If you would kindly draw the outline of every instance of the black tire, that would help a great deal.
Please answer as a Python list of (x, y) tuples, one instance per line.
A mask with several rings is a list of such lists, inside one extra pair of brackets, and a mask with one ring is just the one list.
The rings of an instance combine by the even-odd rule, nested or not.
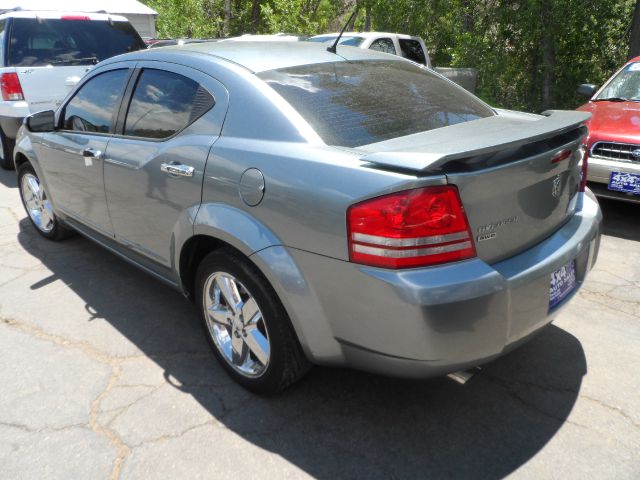
[(73, 232), (60, 221), (54, 213), (51, 213), (52, 217), (52, 224), (50, 224), (50, 228), (43, 228), (37, 224), (31, 214), (26, 202), (25, 197), (29, 193), (24, 191), (23, 178), (27, 175), (31, 175), (39, 180), (38, 176), (30, 163), (22, 163), (18, 169), (18, 186), (21, 200), (30, 221), (38, 233), (44, 237), (50, 240), (58, 241), (70, 236)]
[(15, 140), (7, 138), (0, 127), (0, 167), (6, 170), (14, 170), (13, 152), (15, 145)]
[[(252, 392), (262, 394), (273, 394), (282, 390), (304, 376), (311, 367), (300, 345), (289, 318), (276, 293), (257, 267), (237, 251), (226, 247), (208, 254), (199, 265), (196, 275), (196, 293), (195, 300), (199, 308), (203, 327), (208, 340), (217, 359), (230, 376), (238, 383)], [(268, 331), (267, 337), (269, 345), (269, 359), (264, 371), (259, 376), (253, 377), (247, 376), (236, 369), (217, 345), (207, 319), (205, 300), (205, 287), (215, 275), (221, 273), (235, 277), (244, 291), (256, 301), (263, 322), (262, 327)], [(229, 338), (232, 338), (231, 326), (225, 327), (230, 333)], [(249, 356), (254, 354), (247, 349)]]

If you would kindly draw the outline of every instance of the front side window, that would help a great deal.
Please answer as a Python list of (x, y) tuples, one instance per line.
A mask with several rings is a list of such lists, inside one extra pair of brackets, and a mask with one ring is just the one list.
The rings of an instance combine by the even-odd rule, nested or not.
[(603, 100), (612, 99), (617, 100), (640, 101), (640, 62), (635, 62), (628, 65), (613, 78), (598, 96), (595, 100)]
[(98, 133), (110, 133), (114, 114), (119, 105), (119, 100), (128, 76), (128, 69), (119, 69), (97, 75), (82, 86), (65, 108), (63, 122), (63, 130)]
[(382, 38), (374, 41), (369, 48), (369, 49), (385, 53), (392, 54), (396, 54), (396, 50), (392, 40), (389, 38)]
[(144, 43), (129, 22), (116, 21), (114, 22), (85, 19), (81, 16), (64, 16), (60, 19), (13, 18), (8, 49), (8, 66), (87, 65), (95, 64), (102, 60), (121, 54), (145, 48)]
[(125, 135), (148, 138), (159, 139), (170, 137), (193, 122), (213, 106), (215, 102), (211, 94), (195, 81), (184, 76), (171, 72), (152, 69), (145, 69), (139, 78), (132, 97), (125, 122)]
[(399, 60), (375, 60), (313, 64), (263, 72), (258, 75), (299, 112), (325, 142), (330, 145), (350, 147), (360, 146), (495, 115), (494, 111), (471, 94), (443, 79), (426, 69), (410, 62)]

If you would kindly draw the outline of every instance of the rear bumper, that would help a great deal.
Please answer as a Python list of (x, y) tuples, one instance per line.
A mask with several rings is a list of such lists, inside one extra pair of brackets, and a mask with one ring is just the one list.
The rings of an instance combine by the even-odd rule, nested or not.
[(477, 259), (432, 268), (398, 271), (367, 267), (282, 247), (272, 247), (253, 255), (260, 267), (271, 268), (278, 260), (284, 274), (270, 269), (267, 274), (290, 314), (293, 323), (309, 358), (316, 363), (348, 366), (384, 374), (407, 377), (427, 377), (446, 373), (482, 363), (502, 354), (524, 341), (550, 322), (567, 301), (549, 312), (549, 290), (551, 274), (572, 260), (576, 260), (578, 290), (595, 261), (598, 253), (602, 216), (595, 196), (581, 193), (579, 212), (557, 232), (536, 246), (516, 256), (492, 265)]
[[(19, 107), (14, 110), (7, 111), (3, 110), (0, 114), (0, 126), (6, 136), (12, 140), (16, 138), (19, 129), (23, 122), (24, 118), (30, 114), (27, 106), (27, 111), (23, 111), (23, 108)], [(25, 102), (15, 102), (18, 103), (27, 103)], [(0, 102), (1, 103), (9, 103), (7, 102)]]
[(640, 163), (622, 162), (609, 159), (602, 159), (589, 157), (589, 163), (588, 180), (595, 194), (601, 197), (614, 199), (637, 203), (640, 203), (640, 196), (609, 190), (608, 186), (611, 174), (613, 172), (631, 173), (640, 175)]

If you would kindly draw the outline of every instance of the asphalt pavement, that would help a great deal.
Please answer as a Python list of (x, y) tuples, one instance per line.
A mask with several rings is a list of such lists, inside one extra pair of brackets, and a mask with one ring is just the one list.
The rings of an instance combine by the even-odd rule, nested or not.
[(231, 382), (210, 353), (193, 307), (184, 297), (80, 236), (56, 244), (40, 238), (30, 224), (19, 201), (14, 172), (0, 172), (0, 479), (94, 479), (301, 478), (336, 479), (511, 478), (522, 479), (640, 479), (640, 206), (602, 200), (606, 226), (598, 263), (580, 292), (552, 325), (523, 347), (483, 367), (464, 387), (444, 378), (422, 381), (396, 380), (343, 369), (314, 368), (305, 379), (274, 398), (256, 397)]

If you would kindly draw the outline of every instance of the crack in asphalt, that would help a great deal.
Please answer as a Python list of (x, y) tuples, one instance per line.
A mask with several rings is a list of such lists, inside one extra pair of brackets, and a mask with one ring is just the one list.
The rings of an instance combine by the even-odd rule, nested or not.
[[(111, 372), (104, 388), (90, 404), (89, 424), (76, 424), (62, 428), (79, 427), (88, 428), (109, 440), (116, 451), (116, 457), (113, 462), (110, 476), (110, 480), (117, 480), (120, 476), (124, 464), (135, 446), (128, 445), (111, 427), (112, 422), (120, 415), (130, 407), (167, 384), (175, 388), (171, 382), (165, 381), (156, 386), (149, 392), (123, 407), (121, 412), (104, 425), (99, 422), (99, 415), (104, 412), (100, 407), (102, 402), (118, 384), (122, 369), (122, 364), (126, 362), (149, 358), (164, 359), (173, 359), (185, 357), (199, 357), (204, 356), (203, 352), (171, 352), (167, 354), (149, 356), (143, 354), (132, 356), (116, 356), (105, 353), (86, 341), (72, 340), (62, 336), (49, 333), (39, 328), (19, 322), (13, 318), (0, 317), (0, 323), (37, 339), (47, 341), (65, 349), (71, 348), (79, 350), (86, 356), (111, 367)], [(0, 422), (0, 425), (11, 426), (32, 433), (36, 433), (40, 431), (57, 431), (61, 429), (50, 427), (38, 430), (34, 430), (25, 425)], [(141, 444), (182, 435), (194, 427), (190, 428), (178, 434), (170, 434), (143, 442)], [(209, 423), (213, 424), (217, 420), (213, 419), (201, 425)], [(221, 405), (225, 406), (221, 400)]]
[[(14, 219), (16, 223), (20, 223), (21, 217), (15, 212), (14, 208), (7, 206), (0, 206), (0, 209), (8, 211), (10, 216)], [(8, 226), (9, 224), (5, 225), (1, 225), (4, 227), (4, 226)]]
[(132, 446), (132, 449), (137, 449), (144, 446), (155, 443), (159, 443), (161, 442), (179, 438), (192, 431), (206, 426), (211, 426), (219, 428), (223, 428), (214, 417), (212, 419), (192, 426), (182, 431), (175, 433), (166, 434), (148, 439), (142, 441)]
[[(586, 296), (580, 295), (581, 299), (589, 303), (597, 305), (606, 309), (612, 312), (619, 313), (633, 317), (638, 318), (640, 311), (640, 303), (637, 302), (620, 299), (616, 297), (609, 297), (606, 295), (600, 295), (592, 291), (590, 294), (595, 298), (587, 298)], [(602, 297), (609, 298), (611, 302), (612, 300), (625, 304), (629, 304), (633, 306), (633, 312), (627, 311), (616, 307), (605, 301), (598, 301)]]
[[(595, 403), (603, 408), (618, 414), (628, 422), (636, 429), (640, 429), (640, 424), (633, 419), (629, 414), (622, 409), (611, 405), (601, 400), (585, 395), (580, 395), (579, 390), (535, 383), (535, 382), (507, 379), (488, 374), (484, 370), (478, 373), (489, 381), (503, 388), (509, 396), (518, 402), (542, 415), (558, 422), (561, 424), (566, 423), (598, 433), (590, 426), (582, 424), (573, 420), (569, 420), (568, 416), (564, 418), (554, 415), (530, 400), (525, 398), (518, 392), (514, 388), (514, 386), (520, 386), (531, 389), (537, 389), (552, 393), (567, 394), (571, 394)], [(621, 445), (628, 446), (621, 442), (617, 441)]]
[(481, 371), (477, 375), (487, 379), (491, 383), (500, 387), (506, 392), (508, 396), (517, 402), (541, 415), (561, 424), (567, 423), (585, 429), (591, 430), (589, 426), (584, 425), (568, 419), (561, 416), (557, 416), (547, 411), (535, 403), (524, 397), (514, 389), (514, 386), (520, 385), (526, 388), (539, 388), (546, 391), (567, 394), (576, 393), (574, 390), (568, 389), (557, 390), (549, 386), (542, 386), (531, 383), (526, 383), (511, 379), (506, 379), (496, 376), (489, 375), (485, 371)]
[(110, 392), (119, 379), (121, 368), (118, 362), (113, 360), (109, 363), (112, 368), (110, 376), (106, 386), (94, 400), (91, 404), (89, 425), (94, 432), (107, 438), (116, 450), (117, 456), (113, 462), (110, 476), (111, 480), (119, 480), (122, 467), (126, 459), (131, 454), (131, 448), (120, 438), (116, 432), (107, 426), (101, 425), (98, 421), (98, 417), (100, 410), (100, 405), (102, 401)]
[(47, 426), (40, 428), (33, 428), (21, 423), (13, 422), (0, 421), (0, 427), (6, 427), (18, 429), (23, 431), (27, 433), (53, 433), (65, 431), (70, 430), (76, 428), (80, 428), (87, 429), (88, 425), (86, 424), (71, 424), (57, 427)]
[(580, 398), (583, 398), (589, 401), (593, 402), (602, 407), (619, 414), (624, 418), (636, 429), (640, 430), (640, 422), (638, 422), (620, 407), (613, 406), (601, 400), (585, 395), (581, 395)]

